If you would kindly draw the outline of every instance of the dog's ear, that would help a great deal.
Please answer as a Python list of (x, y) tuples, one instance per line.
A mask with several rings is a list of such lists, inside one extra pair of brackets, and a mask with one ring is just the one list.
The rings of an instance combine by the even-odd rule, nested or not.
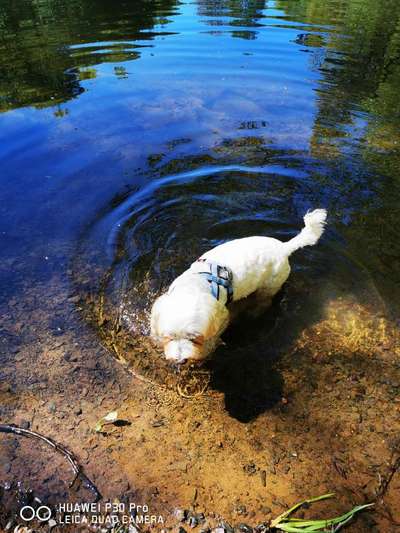
[(155, 340), (159, 340), (162, 335), (162, 333), (159, 328), (159, 320), (161, 308), (166, 297), (166, 293), (158, 298), (154, 303), (151, 312), (151, 318), (150, 323), (151, 331), (151, 335)]
[(200, 335), (202, 334), (195, 336), (194, 338), (190, 339), (194, 344), (198, 346), (202, 346), (203, 345), (205, 340), (204, 335)]

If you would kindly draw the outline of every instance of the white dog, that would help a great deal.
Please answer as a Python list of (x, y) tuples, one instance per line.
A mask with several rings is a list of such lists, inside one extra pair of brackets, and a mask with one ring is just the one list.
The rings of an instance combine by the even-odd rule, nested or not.
[(273, 238), (256, 236), (233, 240), (218, 246), (205, 253), (171, 284), (167, 293), (159, 297), (154, 303), (151, 314), (151, 332), (154, 339), (162, 345), (167, 359), (180, 364), (190, 361), (200, 361), (206, 358), (217, 346), (221, 335), (230, 322), (230, 303), (243, 299), (253, 294), (268, 305), (287, 279), (290, 273), (289, 256), (299, 248), (316, 244), (323, 232), (327, 214), (325, 209), (317, 209), (304, 216), (304, 227), (299, 234), (286, 243)]

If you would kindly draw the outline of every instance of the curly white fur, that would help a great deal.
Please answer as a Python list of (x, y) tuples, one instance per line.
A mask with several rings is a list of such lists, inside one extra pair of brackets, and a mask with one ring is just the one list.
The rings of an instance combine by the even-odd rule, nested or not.
[[(151, 314), (151, 331), (153, 338), (163, 345), (166, 358), (178, 363), (182, 363), (188, 360), (201, 360), (207, 357), (217, 346), (220, 336), (229, 324), (230, 312), (226, 304), (227, 297), (225, 289), (220, 290), (220, 300), (211, 295), (209, 282), (197, 273), (204, 271), (204, 264), (196, 261), (172, 283), (167, 292), (155, 301)], [(317, 209), (304, 215), (304, 227), (300, 233), (288, 242), (282, 242), (273, 238), (256, 236), (229, 241), (206, 252), (202, 257), (230, 268), (233, 275), (233, 301), (237, 301), (255, 293), (267, 302), (278, 292), (290, 274), (289, 256), (296, 250), (303, 247), (316, 244), (323, 232), (327, 214), (325, 209)]]

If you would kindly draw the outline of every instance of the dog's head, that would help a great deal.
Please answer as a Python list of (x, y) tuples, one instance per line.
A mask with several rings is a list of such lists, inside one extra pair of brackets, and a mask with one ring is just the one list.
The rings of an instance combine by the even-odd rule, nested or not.
[(151, 316), (151, 329), (152, 337), (163, 347), (166, 358), (172, 362), (180, 364), (203, 361), (215, 348), (219, 340), (219, 336), (225, 328), (229, 319), (229, 312), (225, 306), (208, 293), (191, 294), (176, 289), (169, 294), (165, 294), (158, 298), (153, 306)]
[(186, 338), (178, 338), (176, 339), (166, 336), (162, 338), (162, 343), (165, 355), (167, 359), (180, 365), (187, 363), (198, 361), (202, 361), (206, 356), (204, 349), (204, 343), (201, 336), (192, 339)]

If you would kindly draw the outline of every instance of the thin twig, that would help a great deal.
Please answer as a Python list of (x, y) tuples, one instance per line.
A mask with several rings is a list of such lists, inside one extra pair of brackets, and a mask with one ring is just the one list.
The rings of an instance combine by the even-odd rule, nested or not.
[(35, 438), (44, 442), (67, 459), (71, 466), (74, 473), (74, 478), (70, 485), (71, 488), (75, 483), (77, 479), (81, 480), (86, 488), (90, 490), (95, 496), (95, 500), (96, 502), (102, 499), (102, 495), (101, 494), (95, 485), (84, 473), (76, 457), (65, 447), (63, 445), (56, 442), (52, 439), (34, 431), (28, 430), (12, 424), (0, 424), (0, 433), (8, 433), (20, 436)]
[(392, 460), (392, 464), (390, 465), (390, 469), (388, 474), (385, 478), (381, 477), (378, 488), (377, 487), (376, 494), (377, 498), (380, 498), (384, 496), (394, 476), (400, 469), (400, 455), (398, 455), (396, 459)]

